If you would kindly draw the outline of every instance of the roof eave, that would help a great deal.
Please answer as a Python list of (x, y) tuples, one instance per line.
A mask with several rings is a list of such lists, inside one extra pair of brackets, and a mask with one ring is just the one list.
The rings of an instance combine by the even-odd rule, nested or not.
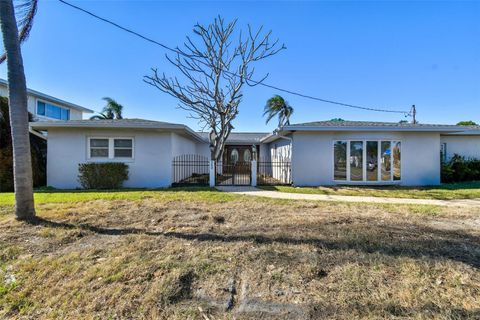
[[(61, 104), (62, 104), (72, 109), (73, 109), (84, 112), (85, 113), (94, 113), (94, 111), (90, 109), (74, 104), (69, 102), (40, 92), (32, 89), (27, 88), (27, 94), (29, 94), (37, 98), (48, 100), (54, 103)], [(5, 85), (8, 89), (8, 83), (5, 79), (0, 79), (0, 85)]]
[(312, 132), (319, 131), (325, 132), (326, 131), (377, 131), (381, 132), (383, 131), (406, 132), (462, 132), (458, 129), (448, 128), (416, 127), (418, 128), (406, 127), (405, 128), (399, 127), (388, 127), (366, 126), (352, 126), (348, 127), (342, 126), (326, 126), (322, 127), (316, 126), (287, 126), (282, 129), (282, 131), (308, 131)]
[(97, 123), (78, 123), (72, 124), (65, 121), (45, 122), (39, 121), (37, 122), (30, 122), (30, 127), (37, 130), (41, 130), (48, 131), (48, 129), (57, 128), (63, 128), (80, 129), (84, 128), (89, 129), (121, 129), (152, 130), (154, 129), (170, 131), (183, 131), (197, 140), (201, 142), (205, 141), (197, 134), (187, 126), (178, 124), (148, 125), (143, 125), (121, 124), (117, 123), (113, 124)]

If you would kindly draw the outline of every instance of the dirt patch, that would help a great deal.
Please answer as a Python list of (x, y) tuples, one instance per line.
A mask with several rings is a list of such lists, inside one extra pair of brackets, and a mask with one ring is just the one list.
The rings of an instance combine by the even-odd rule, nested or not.
[(118, 200), (114, 201), (99, 200), (74, 204), (47, 204), (38, 206), (39, 219), (34, 223), (19, 222), (10, 217), (11, 209), (2, 208), (0, 219), (0, 318), (45, 319), (55, 318), (182, 319), (239, 319), (396, 318), (475, 318), (480, 307), (480, 229), (477, 223), (478, 213), (467, 208), (459, 209), (329, 203), (261, 201), (240, 197), (236, 201), (212, 202), (182, 200), (166, 201), (150, 198), (139, 201)]

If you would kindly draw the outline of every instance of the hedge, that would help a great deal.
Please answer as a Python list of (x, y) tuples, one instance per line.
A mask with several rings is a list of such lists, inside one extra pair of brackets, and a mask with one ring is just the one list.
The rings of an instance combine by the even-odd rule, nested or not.
[(480, 159), (467, 159), (457, 154), (455, 154), (451, 159), (447, 161), (442, 163), (441, 172), (441, 178), (443, 183), (459, 182), (480, 181)]
[(87, 163), (79, 164), (79, 181), (83, 188), (88, 189), (114, 189), (121, 188), (125, 180), (128, 180), (128, 165), (124, 163), (114, 162), (109, 162), (107, 163)]

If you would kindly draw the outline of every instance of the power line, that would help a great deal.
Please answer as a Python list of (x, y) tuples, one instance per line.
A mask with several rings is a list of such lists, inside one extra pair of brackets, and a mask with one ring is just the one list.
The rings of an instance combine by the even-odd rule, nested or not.
[[(394, 110), (377, 108), (354, 105), (331, 100), (321, 98), (302, 93), (295, 91), (282, 88), (261, 81), (257, 81), (252, 79), (247, 79), (249, 82), (276, 90), (308, 99), (341, 106), (358, 109), (369, 111), (404, 114), (409, 117), (410, 113), (409, 111)], [(201, 63), (206, 64), (202, 61), (194, 58), (177, 49), (172, 48), (155, 40), (130, 29), (122, 26), (108, 19), (99, 16), (92, 12), (72, 4), (64, 0), (57, 0), (60, 2), (104, 22), (144, 40), (159, 46), (167, 50), (193, 59)], [(223, 69), (224, 72), (239, 77), (238, 75), (227, 70)]]

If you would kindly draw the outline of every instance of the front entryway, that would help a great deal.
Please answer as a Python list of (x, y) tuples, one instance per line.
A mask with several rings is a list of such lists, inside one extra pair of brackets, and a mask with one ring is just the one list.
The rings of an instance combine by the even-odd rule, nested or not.
[[(210, 161), (209, 158), (203, 155), (189, 154), (179, 155), (174, 157), (172, 163), (172, 186), (247, 186), (266, 185), (287, 185), (292, 184), (291, 164), (289, 159), (270, 159), (267, 161), (258, 161), (250, 159), (249, 161), (239, 161), (237, 155), (245, 155), (248, 149), (244, 149), (240, 152), (238, 148), (233, 148), (228, 155), (233, 155), (229, 161)], [(237, 154), (234, 150), (239, 151)], [(243, 157), (249, 158), (247, 155)]]
[(252, 177), (251, 168), (251, 161), (246, 162), (242, 161), (238, 161), (234, 162), (228, 162), (226, 163), (220, 162), (216, 164), (215, 181), (215, 185), (220, 186), (218, 185), (243, 186), (251, 185), (251, 175)]

